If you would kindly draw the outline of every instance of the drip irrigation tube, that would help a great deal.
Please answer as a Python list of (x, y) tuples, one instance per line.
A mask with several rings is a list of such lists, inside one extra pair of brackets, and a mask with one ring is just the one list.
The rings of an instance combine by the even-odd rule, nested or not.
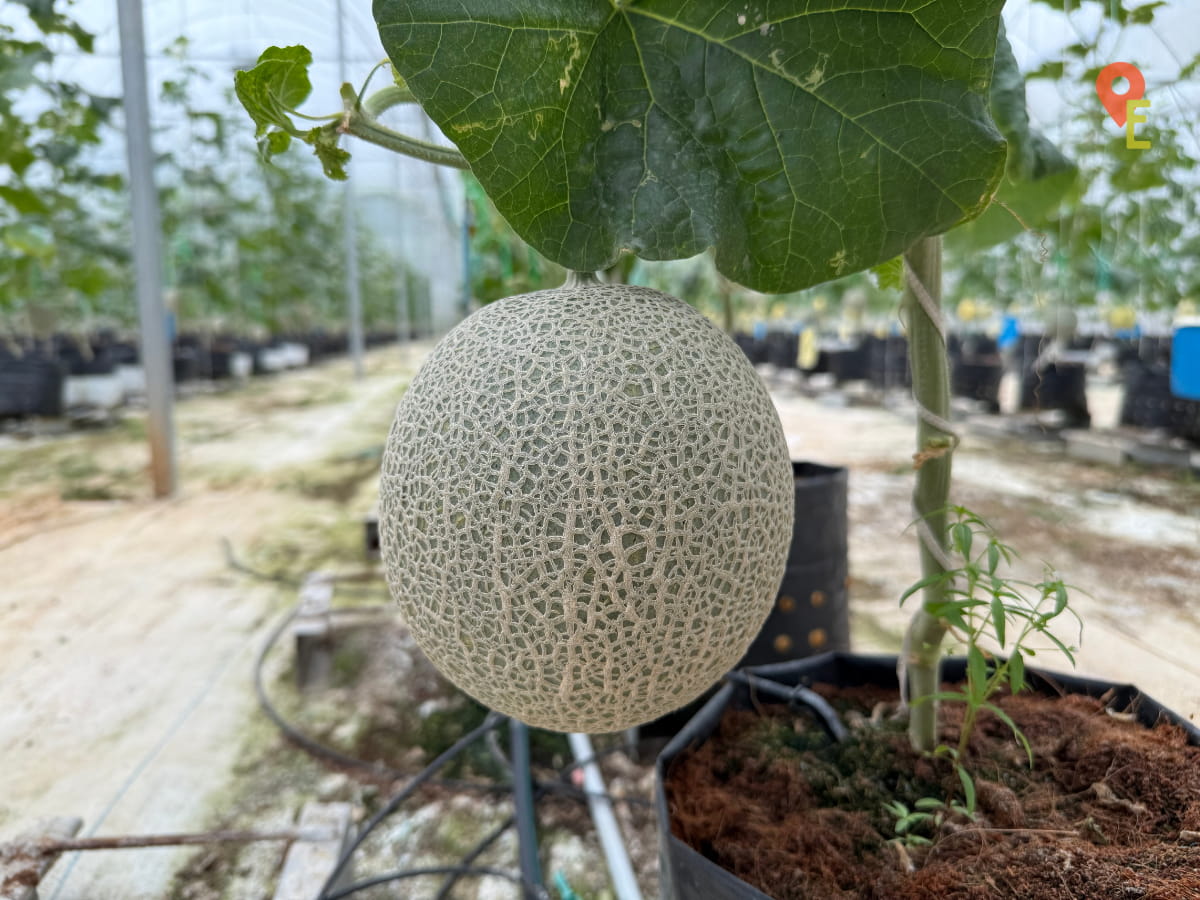
[[(612, 812), (612, 802), (638, 802), (638, 798), (614, 798), (606, 792), (589, 739), (582, 735), (570, 735), (575, 761), (558, 772), (561, 779), (576, 768), (584, 769), (584, 790), (559, 781), (537, 782), (531, 776), (527, 727), (491, 711), (481, 725), (461, 737), (414, 777), (385, 765), (356, 758), (309, 737), (284, 718), (268, 698), (263, 673), (266, 658), (302, 608), (299, 603), (276, 624), (256, 657), (253, 674), (254, 687), (261, 708), (286, 738), (310, 754), (341, 766), (392, 779), (407, 779), (405, 786), (362, 827), (340, 858), (322, 888), (317, 900), (336, 900), (377, 885), (424, 875), (447, 875), (437, 897), (443, 899), (461, 877), (494, 875), (521, 885), (532, 900), (548, 898), (541, 875), (537, 847), (535, 810), (537, 800), (547, 793), (558, 793), (589, 802), (598, 830), (607, 810), (607, 822), (600, 838), (617, 890), (618, 900), (640, 900), (636, 881)], [(375, 828), (423, 785), (433, 783), (453, 788), (512, 793), (517, 812), (485, 836), (457, 865), (399, 871), (377, 876), (342, 887), (334, 887), (355, 852)], [(491, 741), (493, 753), (509, 772), (510, 784), (483, 784), (435, 778), (436, 773), (478, 738), (493, 736), (496, 728), (507, 720), (512, 723), (512, 761), (507, 760), (496, 741)], [(471, 865), (500, 835), (516, 823), (520, 838), (521, 875)], [(387, 609), (383, 605), (332, 608), (329, 613), (373, 613)]]
[(340, 858), (319, 892), (318, 897), (322, 900), (332, 900), (330, 893), (353, 854), (375, 828), (390, 815), (421, 786), (477, 739), (504, 722), (508, 718), (494, 712), (489, 712), (483, 723), (460, 738), (431, 762), (428, 766), (410, 780), (403, 789), (391, 798), (360, 830)]
[(465, 869), (447, 874), (446, 878), (434, 899), (435, 900), (447, 900), (449, 893), (461, 877), (467, 872), (469, 867), (506, 831), (515, 824), (515, 816), (509, 816), (486, 835), (462, 858), (461, 864)]
[[(286, 720), (270, 701), (264, 684), (263, 671), (266, 658), (284, 632), (297, 616), (301, 608), (298, 604), (273, 629), (256, 657), (253, 672), (254, 687), (260, 707), (287, 739), (313, 755), (345, 767), (366, 771), (375, 776), (395, 779), (405, 777), (404, 773), (382, 764), (370, 762), (351, 756), (322, 743), (306, 735)], [(385, 610), (382, 606), (340, 607), (330, 612), (353, 612), (357, 613)]]
[(790, 706), (801, 706), (807, 708), (816, 718), (829, 737), (836, 743), (844, 740), (848, 734), (847, 728), (842, 722), (833, 708), (823, 697), (805, 686), (785, 687), (769, 680), (757, 677), (741, 671), (734, 671), (727, 674), (726, 679), (747, 685), (753, 691), (759, 691), (788, 701)]

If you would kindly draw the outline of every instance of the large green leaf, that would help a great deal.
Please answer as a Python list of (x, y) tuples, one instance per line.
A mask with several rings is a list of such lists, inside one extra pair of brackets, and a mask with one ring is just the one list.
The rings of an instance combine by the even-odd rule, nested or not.
[(731, 279), (764, 291), (791, 291), (888, 260), (923, 236), (942, 232), (985, 209), (1002, 172), (1006, 148), (986, 109), (1001, 0), (878, 0), (866, 5), (840, 0), (761, 0), (755, 3), (700, 0), (375, 0), (375, 16), (393, 64), (424, 108), (463, 153), (486, 191), (520, 236), (548, 258), (576, 270), (608, 267), (623, 248), (649, 259), (687, 257), (715, 245), (718, 268)]

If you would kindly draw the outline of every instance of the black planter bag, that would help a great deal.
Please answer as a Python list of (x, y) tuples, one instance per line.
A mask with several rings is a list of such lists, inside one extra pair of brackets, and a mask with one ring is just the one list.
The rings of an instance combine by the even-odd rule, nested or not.
[(870, 366), (869, 350), (864, 346), (850, 348), (832, 349), (827, 352), (827, 371), (834, 376), (836, 383), (841, 384), (848, 381), (863, 380), (868, 378)]
[[(751, 688), (745, 683), (726, 683), (671, 741), (657, 759), (655, 769), (655, 802), (659, 834), (661, 898), (674, 900), (773, 900), (768, 895), (746, 883), (671, 835), (669, 811), (665, 793), (665, 775), (673, 760), (686, 750), (703, 742), (715, 731), (726, 708), (752, 709)], [(898, 690), (897, 656), (831, 652), (805, 659), (750, 669), (751, 674), (789, 688), (828, 682), (842, 687), (871, 685)], [(1025, 674), (1031, 690), (1055, 697), (1063, 691), (1098, 698), (1107, 696), (1107, 706), (1113, 710), (1133, 712), (1139, 722), (1149, 728), (1165, 720), (1183, 728), (1193, 745), (1200, 745), (1200, 729), (1129, 684), (1117, 684), (1090, 678), (1028, 669)], [(942, 680), (956, 683), (965, 679), (965, 661), (959, 657), (942, 661)], [(797, 707), (797, 715), (812, 715), (803, 707)], [(764, 701), (779, 702), (778, 698), (759, 695)]]
[[(794, 494), (794, 527), (784, 575), (771, 612), (736, 668), (774, 664), (833, 650), (849, 650), (848, 563), (847, 468), (793, 460)], [(717, 688), (713, 689), (696, 701), (637, 728), (640, 738), (661, 739), (672, 737), (691, 719)]]
[(953, 363), (951, 371), (952, 396), (984, 402), (991, 412), (996, 413), (1000, 412), (999, 393), (1003, 371), (1003, 366), (999, 357), (969, 357), (963, 356)]
[(901, 336), (889, 336), (885, 338), (868, 337), (864, 342), (868, 355), (868, 380), (873, 387), (883, 390), (911, 387), (911, 374), (909, 362), (907, 339)]
[(1120, 424), (1139, 428), (1154, 429), (1168, 428), (1171, 424), (1173, 400), (1170, 389), (1170, 371), (1164, 366), (1149, 365), (1136, 361), (1128, 364), (1124, 374), (1124, 391), (1119, 417)]
[(66, 367), (55, 360), (32, 354), (24, 357), (14, 358), (0, 358), (0, 418), (22, 418), (31, 416), (60, 417), (63, 413), (63, 388), (66, 375)]
[(1020, 408), (1024, 410), (1044, 411), (1061, 410), (1065, 415), (1069, 426), (1086, 428), (1091, 424), (1086, 395), (1086, 369), (1079, 363), (1052, 363), (1039, 370), (1034, 365), (1025, 370), (1022, 378)]
[(793, 460), (794, 494), (794, 527), (784, 576), (771, 612), (737, 667), (760, 666), (809, 656), (818, 652), (849, 649), (849, 623), (847, 587), (848, 563), (847, 469)]

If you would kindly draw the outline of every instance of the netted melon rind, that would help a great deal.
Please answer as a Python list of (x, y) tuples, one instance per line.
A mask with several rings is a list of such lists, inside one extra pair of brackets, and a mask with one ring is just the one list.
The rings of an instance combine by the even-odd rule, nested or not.
[(763, 384), (735, 344), (689, 305), (651, 289), (605, 285), (522, 294), (483, 308), (453, 330), (432, 352), (399, 404), (381, 466), (380, 536), (388, 583), (419, 645), (442, 674), (485, 705), (536, 726), (561, 731), (608, 732), (649, 721), (694, 699), (737, 663), (768, 614), (783, 573), (792, 527), (793, 477), (781, 424)]

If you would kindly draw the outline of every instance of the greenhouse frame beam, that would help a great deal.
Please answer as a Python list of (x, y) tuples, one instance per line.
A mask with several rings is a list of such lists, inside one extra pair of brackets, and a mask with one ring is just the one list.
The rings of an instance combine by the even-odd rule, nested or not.
[(148, 409), (147, 431), (150, 449), (150, 465), (155, 497), (162, 498), (173, 496), (178, 485), (174, 448), (173, 411), (174, 380), (163, 301), (160, 214), (153, 176), (154, 162), (150, 138), (151, 128), (146, 80), (142, 0), (117, 0), (127, 155), (129, 165), (134, 263), (139, 313), (141, 360), (145, 372)]
[[(357, 240), (357, 215), (354, 192), (349, 178), (343, 184), (344, 226), (344, 252), (345, 274), (348, 302), (349, 346), (354, 379), (364, 378), (364, 337), (362, 308), (359, 277), (359, 266)], [(347, 60), (343, 0), (336, 0), (337, 38), (340, 80), (344, 83), (347, 78)]]

